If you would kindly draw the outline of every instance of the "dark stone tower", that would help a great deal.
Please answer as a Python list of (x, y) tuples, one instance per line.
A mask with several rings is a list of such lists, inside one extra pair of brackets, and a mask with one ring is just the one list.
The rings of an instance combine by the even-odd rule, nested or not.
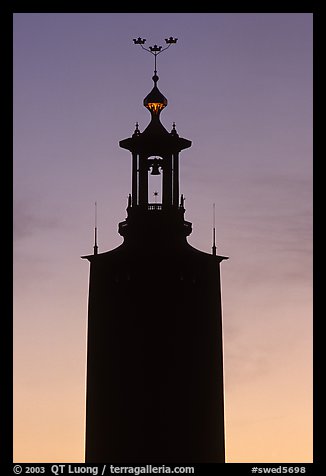
[[(184, 219), (184, 199), (179, 194), (179, 153), (191, 146), (191, 142), (179, 136), (174, 126), (169, 133), (160, 122), (160, 113), (167, 104), (167, 100), (157, 87), (158, 78), (155, 67), (153, 89), (144, 100), (144, 106), (150, 111), (151, 121), (142, 133), (137, 125), (132, 137), (120, 141), (120, 147), (130, 151), (132, 158), (132, 192), (128, 199), (127, 218), (119, 224), (118, 230), (124, 241), (120, 246), (108, 252), (98, 253), (96, 242), (93, 255), (85, 256), (90, 262), (88, 329), (86, 428), (86, 462), (108, 462), (126, 464), (224, 462), (224, 412), (223, 389), (222, 325), (219, 264), (225, 257), (216, 255), (214, 244), (212, 255), (193, 248), (187, 241), (193, 225)], [(149, 203), (148, 194), (149, 171), (151, 175), (162, 174), (162, 203)]]

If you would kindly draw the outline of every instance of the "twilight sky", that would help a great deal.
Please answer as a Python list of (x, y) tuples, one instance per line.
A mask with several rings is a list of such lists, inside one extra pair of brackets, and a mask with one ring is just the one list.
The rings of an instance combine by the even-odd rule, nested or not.
[(160, 119), (170, 132), (173, 120), (180, 135), (194, 142), (180, 157), (180, 193), (185, 194), (186, 220), (193, 222), (193, 232), (187, 241), (201, 250), (211, 252), (212, 203), (216, 204), (217, 253), (231, 257), (222, 264), (222, 285), (225, 376), (226, 452), (228, 462), (312, 462), (312, 14), (294, 13), (49, 13), (16, 13), (14, 17), (14, 461), (19, 462), (83, 462), (84, 451), (86, 343), (89, 264), (79, 256), (93, 252), (94, 201), (98, 202), (99, 252), (111, 249), (123, 242), (116, 227), (126, 216), (127, 197), (131, 190), (131, 158), (128, 151), (119, 148), (118, 141), (130, 137), (138, 120), (142, 132), (151, 116), (141, 103), (152, 87), (153, 57), (131, 41), (138, 36), (148, 39), (146, 45), (163, 44), (165, 37), (176, 36), (179, 42), (158, 58), (159, 88), (169, 102)]

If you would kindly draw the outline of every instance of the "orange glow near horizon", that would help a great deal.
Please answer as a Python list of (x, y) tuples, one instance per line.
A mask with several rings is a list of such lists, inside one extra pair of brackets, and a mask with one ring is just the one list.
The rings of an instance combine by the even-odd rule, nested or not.
[[(132, 45), (132, 36), (145, 35), (149, 42), (177, 33), (178, 44), (159, 57), (160, 84), (170, 101), (162, 125), (168, 131), (171, 124), (177, 124), (180, 136), (192, 141), (192, 146), (180, 152), (180, 192), (183, 196), (185, 217), (193, 226), (187, 243), (204, 252), (212, 254), (212, 206), (214, 202), (217, 255), (230, 257), (221, 264), (225, 410), (226, 461), (232, 463), (308, 463), (313, 461), (313, 342), (312, 295), (313, 43), (313, 13), (76, 13), (14, 13), (13, 18), (13, 104), (14, 134), (13, 182), (14, 260), (13, 271), (14, 389), (14, 462), (84, 462), (87, 322), (89, 282), (89, 262), (80, 257), (94, 253), (94, 201), (98, 205), (97, 238), (99, 254), (117, 248), (124, 240), (118, 233), (118, 224), (125, 220), (128, 197), (132, 189), (132, 158), (118, 143), (136, 131), (145, 130), (151, 119), (156, 123), (165, 103), (161, 92), (146, 96), (151, 87), (152, 57)], [(149, 175), (148, 197), (163, 194), (162, 176)], [(164, 298), (155, 284), (158, 271), (151, 276), (153, 286), (138, 297), (146, 301), (149, 292), (157, 292), (157, 307)], [(160, 204), (148, 204), (154, 211)]]

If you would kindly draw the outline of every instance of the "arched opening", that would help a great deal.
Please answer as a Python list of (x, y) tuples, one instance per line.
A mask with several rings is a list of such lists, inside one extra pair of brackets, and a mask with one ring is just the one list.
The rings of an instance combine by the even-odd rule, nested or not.
[(162, 158), (158, 156), (152, 156), (148, 158), (148, 204), (162, 204), (162, 180), (163, 176), (162, 163)]

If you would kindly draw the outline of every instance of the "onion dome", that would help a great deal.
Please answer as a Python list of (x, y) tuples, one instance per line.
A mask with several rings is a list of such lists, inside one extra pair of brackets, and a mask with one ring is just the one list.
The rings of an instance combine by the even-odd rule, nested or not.
[(146, 108), (151, 112), (152, 116), (159, 116), (160, 112), (166, 107), (168, 102), (164, 95), (160, 92), (157, 86), (157, 82), (159, 78), (156, 74), (156, 71), (154, 75), (152, 78), (154, 82), (154, 86), (151, 92), (145, 98), (143, 103)]

